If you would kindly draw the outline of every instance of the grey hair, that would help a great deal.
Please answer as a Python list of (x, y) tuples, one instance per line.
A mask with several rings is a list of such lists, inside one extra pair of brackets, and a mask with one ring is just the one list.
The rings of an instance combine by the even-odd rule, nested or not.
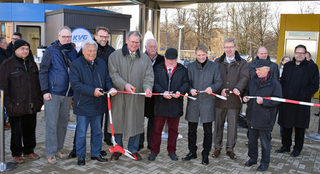
[(65, 26), (61, 27), (58, 31), (58, 35), (59, 37), (62, 30), (67, 30), (71, 33), (72, 33), (71, 29), (67, 26)]
[(138, 36), (140, 39), (141, 41), (142, 37), (142, 36), (139, 31), (131, 31), (127, 33), (126, 38), (126, 39), (130, 39), (128, 38), (132, 35)]
[(199, 45), (195, 50), (195, 52), (196, 54), (198, 50), (200, 50), (206, 53), (208, 53), (208, 48), (207, 47), (203, 45)]
[(97, 51), (98, 47), (98, 46), (96, 42), (92, 40), (87, 40), (82, 43), (82, 47), (81, 47), (83, 51), (86, 47), (88, 46), (86, 45), (94, 45), (96, 48)]
[(224, 41), (224, 43), (233, 42), (235, 47), (237, 44), (237, 42), (235, 38), (229, 37), (231, 38), (226, 38)]
[(152, 39), (148, 39), (146, 42), (146, 46), (150, 43), (148, 42), (154, 41), (156, 44), (157, 47), (157, 41), (155, 39), (151, 38)]

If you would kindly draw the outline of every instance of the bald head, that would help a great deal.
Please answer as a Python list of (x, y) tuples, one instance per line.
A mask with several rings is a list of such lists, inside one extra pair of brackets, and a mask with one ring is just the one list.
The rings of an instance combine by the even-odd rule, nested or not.
[(261, 59), (267, 59), (268, 55), (268, 50), (264, 47), (259, 47), (257, 51), (257, 57), (259, 57)]

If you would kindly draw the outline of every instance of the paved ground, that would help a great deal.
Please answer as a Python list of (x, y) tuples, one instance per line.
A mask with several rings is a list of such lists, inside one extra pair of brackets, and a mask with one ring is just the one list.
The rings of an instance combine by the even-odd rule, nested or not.
[[(247, 148), (245, 144), (247, 140), (246, 135), (246, 129), (238, 129), (238, 139), (235, 151), (237, 155), (237, 160), (231, 160), (225, 155), (225, 151), (222, 151), (222, 155), (217, 159), (210, 157), (210, 164), (207, 166), (200, 165), (201, 157), (203, 130), (201, 126), (199, 128), (197, 145), (199, 150), (197, 159), (186, 162), (180, 160), (176, 162), (171, 161), (166, 152), (166, 141), (162, 141), (161, 151), (154, 163), (147, 160), (149, 152), (146, 148), (141, 151), (143, 161), (135, 161), (123, 156), (117, 161), (110, 161), (110, 152), (107, 156), (109, 160), (107, 163), (100, 163), (96, 161), (92, 161), (87, 157), (85, 167), (79, 167), (76, 163), (76, 159), (68, 159), (60, 160), (54, 165), (48, 164), (45, 155), (45, 128), (43, 111), (38, 114), (37, 131), (37, 146), (35, 151), (41, 156), (41, 160), (28, 160), (23, 164), (19, 164), (17, 168), (8, 173), (24, 174), (35, 173), (46, 173), (50, 174), (69, 173), (88, 173), (92, 174), (101, 173), (130, 173), (134, 174), (153, 173), (187, 174), (194, 173), (216, 173), (214, 174), (227, 173), (237, 174), (244, 173), (256, 173), (257, 164), (251, 167), (245, 167), (244, 164), (248, 159), (247, 154)], [(279, 125), (275, 125), (273, 133), (271, 160), (270, 167), (266, 173), (299, 173), (303, 174), (312, 173), (319, 173), (320, 169), (320, 142), (312, 141), (306, 138), (304, 147), (300, 156), (295, 158), (291, 157), (288, 153), (282, 154), (274, 153), (274, 150), (280, 147)], [(181, 158), (188, 152), (187, 147), (187, 123), (182, 117), (179, 127), (179, 131), (184, 137), (177, 142), (177, 155)], [(314, 112), (318, 112), (318, 109), (312, 109), (311, 125), (307, 133), (316, 133), (318, 129), (318, 123), (319, 117), (313, 116)], [(74, 131), (68, 130), (66, 139), (64, 152), (68, 153), (72, 148), (72, 143)], [(12, 159), (9, 147), (10, 141), (10, 131), (6, 131), (6, 160), (9, 161)], [(75, 119), (73, 115), (70, 119), (71, 124)], [(87, 156), (91, 156), (87, 147)], [(104, 143), (103, 148), (109, 148)]]

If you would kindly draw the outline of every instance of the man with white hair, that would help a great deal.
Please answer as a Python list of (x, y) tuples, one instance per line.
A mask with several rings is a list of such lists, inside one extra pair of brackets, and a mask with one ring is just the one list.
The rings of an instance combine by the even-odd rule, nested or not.
[(59, 29), (58, 35), (58, 39), (52, 45), (48, 47), (44, 54), (40, 67), (39, 78), (44, 101), (45, 109), (46, 135), (46, 154), (48, 162), (52, 164), (56, 162), (55, 154), (60, 158), (63, 158), (65, 155), (61, 153), (64, 143), (69, 117), (69, 112), (73, 93), (69, 81), (69, 71), (70, 63), (77, 58), (77, 53), (73, 46), (71, 42), (71, 29), (66, 26)]
[[(147, 148), (150, 149), (151, 147), (151, 141), (152, 133), (154, 118), (154, 97), (150, 98), (146, 98), (145, 101), (145, 105), (144, 116), (148, 118), (147, 133)], [(146, 53), (152, 63), (153, 68), (157, 65), (163, 62), (164, 62), (164, 57), (161, 55), (157, 53), (157, 41), (154, 39), (148, 39), (145, 46), (146, 50), (145, 55)], [(140, 136), (139, 150), (143, 148), (144, 146), (144, 141), (145, 137), (143, 132)]]
[(105, 162), (108, 160), (103, 158), (100, 154), (102, 142), (102, 129), (101, 120), (103, 115), (107, 110), (107, 103), (103, 91), (109, 91), (110, 89), (112, 95), (116, 95), (116, 90), (112, 87), (112, 83), (109, 75), (107, 66), (102, 58), (97, 58), (97, 53), (98, 45), (93, 41), (85, 41), (82, 47), (83, 56), (80, 57), (71, 64), (70, 71), (70, 82), (74, 92), (74, 114), (77, 115), (76, 147), (76, 151), (78, 158), (78, 165), (85, 165), (86, 147), (86, 137), (88, 125), (90, 124), (91, 132), (91, 159), (101, 162)]

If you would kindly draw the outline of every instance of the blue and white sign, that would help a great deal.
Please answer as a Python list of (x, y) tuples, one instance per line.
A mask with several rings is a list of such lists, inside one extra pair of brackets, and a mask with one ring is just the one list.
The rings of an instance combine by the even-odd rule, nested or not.
[(76, 46), (76, 50), (79, 52), (81, 48), (82, 42), (89, 40), (93, 40), (93, 38), (91, 34), (87, 29), (83, 28), (77, 28), (72, 31), (72, 41)]

